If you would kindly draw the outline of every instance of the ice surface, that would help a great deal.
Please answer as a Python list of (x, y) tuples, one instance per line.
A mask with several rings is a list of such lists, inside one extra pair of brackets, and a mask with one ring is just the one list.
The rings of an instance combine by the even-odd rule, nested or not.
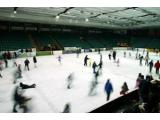
[[(102, 52), (103, 58), (103, 74), (98, 78), (99, 83), (97, 87), (97, 94), (94, 96), (88, 96), (89, 88), (91, 80), (93, 80), (93, 71), (91, 67), (83, 67), (83, 60), (86, 54), (90, 58), (97, 63), (99, 63), (100, 56), (97, 52), (89, 53), (81, 53), (78, 59), (75, 54), (68, 54), (62, 55), (62, 65), (60, 65), (57, 59), (58, 56), (47, 56), (37, 57), (38, 64), (36, 69), (33, 63), (32, 58), (29, 58), (30, 62), (30, 71), (24, 71), (24, 62), (25, 58), (17, 59), (17, 63), (22, 65), (23, 72), (22, 74), (23, 78), (18, 80), (19, 82), (21, 81), (24, 83), (30, 84), (34, 83), (38, 86), (34, 89), (28, 89), (25, 91), (25, 95), (33, 98), (28, 102), (28, 106), (30, 106), (30, 112), (62, 112), (65, 104), (69, 102), (71, 105), (71, 112), (77, 112), (79, 113), (84, 112), (88, 112), (96, 108), (97, 108), (106, 103), (106, 95), (104, 91), (104, 86), (108, 78), (110, 78), (113, 85), (114, 92), (111, 95), (110, 101), (120, 96), (120, 91), (124, 81), (126, 81), (128, 85), (130, 91), (134, 90), (135, 88), (136, 79), (139, 72), (145, 75), (149, 72), (148, 67), (144, 65), (144, 60), (143, 62), (143, 66), (139, 66), (139, 60), (135, 60), (135, 52), (131, 52), (132, 56), (130, 59), (129, 55), (129, 51), (127, 51), (127, 56), (125, 59), (123, 56), (123, 51), (117, 51), (117, 56), (120, 60), (120, 66), (118, 67), (116, 63), (114, 63), (112, 59), (111, 62), (108, 58), (108, 52), (104, 51), (106, 52)], [(0, 78), (0, 112), (6, 113), (8, 112), (12, 112), (13, 104), (12, 96), (14, 88), (18, 84), (13, 84), (13, 73), (15, 69), (13, 66), (13, 62), (9, 60), (9, 68), (3, 70), (2, 72), (3, 78)], [(67, 83), (66, 85), (68, 75), (73, 72), (75, 78), (73, 82), (73, 86), (71, 89), (67, 89)], [(149, 57), (155, 61), (160, 57), (153, 53)], [(155, 71), (153, 68), (153, 74), (155, 77)]]

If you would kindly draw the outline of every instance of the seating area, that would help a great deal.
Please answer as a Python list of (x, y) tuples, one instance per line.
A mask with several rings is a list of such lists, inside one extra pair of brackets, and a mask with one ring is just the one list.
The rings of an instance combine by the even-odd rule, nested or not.
[(32, 36), (34, 40), (36, 40), (40, 45), (41, 46), (48, 46), (48, 44), (52, 44), (54, 41), (48, 33), (43, 33), (45, 32), (41, 33), (43, 32), (38, 33), (40, 32), (38, 32), (31, 33)]
[[(77, 33), (68, 33), (64, 32), (60, 33), (56, 33), (38, 32), (32, 32), (31, 35), (38, 45), (42, 47), (49, 46), (47, 45), (52, 44), (56, 41), (60, 46), (65, 47), (81, 47), (82, 49), (97, 48), (105, 48), (120, 47), (119, 43), (126, 43), (128, 46), (136, 48), (159, 48), (160, 44), (160, 40), (157, 38), (151, 38), (139, 37), (119, 36), (110, 35), (94, 34), (83, 34), (81, 35)], [(0, 33), (1, 38), (0, 39), (1, 47), (0, 45), (0, 50), (3, 51), (12, 50), (16, 50), (21, 48), (25, 49), (27, 48), (31, 48), (32, 44), (32, 43), (27, 33), (17, 31), (19, 32), (6, 32)]]
[(31, 44), (27, 35), (28, 34), (26, 34), (23, 32), (7, 32), (5, 33), (0, 33), (0, 45), (1, 43), (0, 47), (0, 51), (5, 51), (9, 50), (9, 51), (13, 50), (22, 49), (31, 48)]

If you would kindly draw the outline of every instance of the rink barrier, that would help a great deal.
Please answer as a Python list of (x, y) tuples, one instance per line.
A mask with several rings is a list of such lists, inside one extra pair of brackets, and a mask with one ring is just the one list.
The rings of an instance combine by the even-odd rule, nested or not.
[(38, 56), (42, 56), (51, 55), (51, 51), (37, 51), (36, 55)]
[[(133, 103), (133, 101), (138, 101), (139, 97), (138, 92), (138, 90), (135, 90), (123, 96), (117, 98), (109, 102), (98, 108), (94, 110), (89, 112), (90, 113), (115, 113), (119, 111), (124, 108), (125, 109), (124, 105), (125, 107), (126, 105), (131, 106), (129, 105)], [(111, 96), (112, 98), (112, 93)]]

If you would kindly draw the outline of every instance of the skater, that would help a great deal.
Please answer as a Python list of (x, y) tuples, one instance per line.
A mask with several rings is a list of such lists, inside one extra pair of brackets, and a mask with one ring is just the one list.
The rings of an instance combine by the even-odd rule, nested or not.
[(126, 52), (124, 52), (124, 59), (126, 56)]
[(149, 68), (149, 72), (152, 73), (152, 69), (154, 64), (152, 59), (148, 64)]
[(17, 64), (16, 59), (13, 59), (13, 67), (17, 67)]
[(120, 61), (118, 58), (117, 63), (118, 68), (119, 67)]
[(92, 63), (92, 61), (90, 57), (88, 63), (89, 63), (89, 67), (91, 67)]
[(129, 52), (129, 57), (131, 57), (131, 52)]
[(145, 65), (148, 65), (149, 58), (146, 54), (145, 61)]
[(37, 87), (36, 86), (35, 84), (29, 85), (25, 85), (27, 84), (20, 83), (15, 89), (15, 91), (13, 96), (14, 104), (13, 108), (13, 112), (17, 113), (18, 112), (18, 108), (16, 107), (20, 106), (18, 107), (24, 110), (23, 111), (24, 113), (28, 112), (29, 108), (28, 110), (27, 104), (26, 106), (27, 101), (31, 100), (31, 98), (26, 98), (28, 97), (24, 96), (24, 91), (25, 93), (24, 89), (33, 88)]
[(36, 67), (37, 60), (35, 55), (33, 58), (34, 66), (36, 69), (37, 65)]
[(57, 57), (60, 64), (61, 66), (62, 62), (61, 64), (62, 57), (60, 55)]
[(70, 103), (67, 103), (64, 108), (63, 113), (71, 113), (71, 107)]
[(18, 78), (22, 78), (22, 73), (21, 64), (19, 64), (18, 67)]
[(109, 57), (109, 60), (111, 60), (111, 54), (109, 52), (109, 56), (108, 54)]
[(142, 64), (143, 56), (140, 56), (139, 58), (140, 62), (140, 66), (142, 66)]
[(93, 71), (94, 74), (95, 72), (95, 70), (97, 66), (96, 62), (94, 61), (92, 65)]
[(5, 67), (8, 68), (8, 60), (6, 59), (4, 60), (5, 64)]
[(89, 59), (87, 54), (84, 59), (84, 66), (87, 66), (88, 59)]
[(2, 76), (1, 72), (3, 68), (2, 61), (0, 59), (0, 78), (2, 78)]
[(103, 62), (101, 59), (99, 65), (98, 63), (99, 69), (100, 74), (102, 74), (102, 70)]
[(160, 64), (158, 59), (157, 62), (155, 64), (156, 74), (159, 75), (159, 72)]
[(105, 85), (105, 91), (107, 96), (106, 100), (108, 101), (110, 99), (110, 95), (112, 91), (113, 93), (113, 88), (111, 83), (110, 80), (111, 79), (108, 79)]
[(14, 52), (14, 58), (17, 59), (17, 54), (18, 53)]
[(116, 58), (116, 51), (113, 51), (113, 59), (115, 62)]
[(138, 58), (138, 53), (137, 51), (135, 59), (137, 60)]
[(77, 49), (76, 54), (77, 52), (77, 58), (79, 58), (80, 50), (81, 49)]
[(98, 54), (100, 54), (100, 49), (98, 49)]
[(95, 90), (96, 90), (97, 85), (96, 80), (92, 80), (91, 82), (90, 89), (88, 96), (92, 96), (96, 94)]
[(28, 71), (29, 71), (29, 63), (30, 63), (28, 59), (27, 59), (24, 61), (25, 65), (25, 71), (27, 67)]
[(73, 73), (71, 73), (67, 78), (67, 89), (71, 89), (71, 86), (73, 82), (74, 76), (73, 78)]
[(129, 90), (128, 87), (127, 83), (125, 81), (122, 87), (122, 90), (120, 91), (120, 95), (125, 95), (128, 91)]

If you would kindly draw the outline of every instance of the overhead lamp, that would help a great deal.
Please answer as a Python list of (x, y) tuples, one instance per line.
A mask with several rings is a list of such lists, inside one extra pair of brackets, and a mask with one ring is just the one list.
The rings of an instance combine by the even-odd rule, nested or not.
[(19, 7), (14, 7), (14, 9), (13, 13), (16, 14), (17, 12), (17, 8)]
[(59, 19), (60, 16), (58, 15), (57, 14), (56, 19)]
[(87, 22), (90, 20), (87, 18), (84, 20)]

